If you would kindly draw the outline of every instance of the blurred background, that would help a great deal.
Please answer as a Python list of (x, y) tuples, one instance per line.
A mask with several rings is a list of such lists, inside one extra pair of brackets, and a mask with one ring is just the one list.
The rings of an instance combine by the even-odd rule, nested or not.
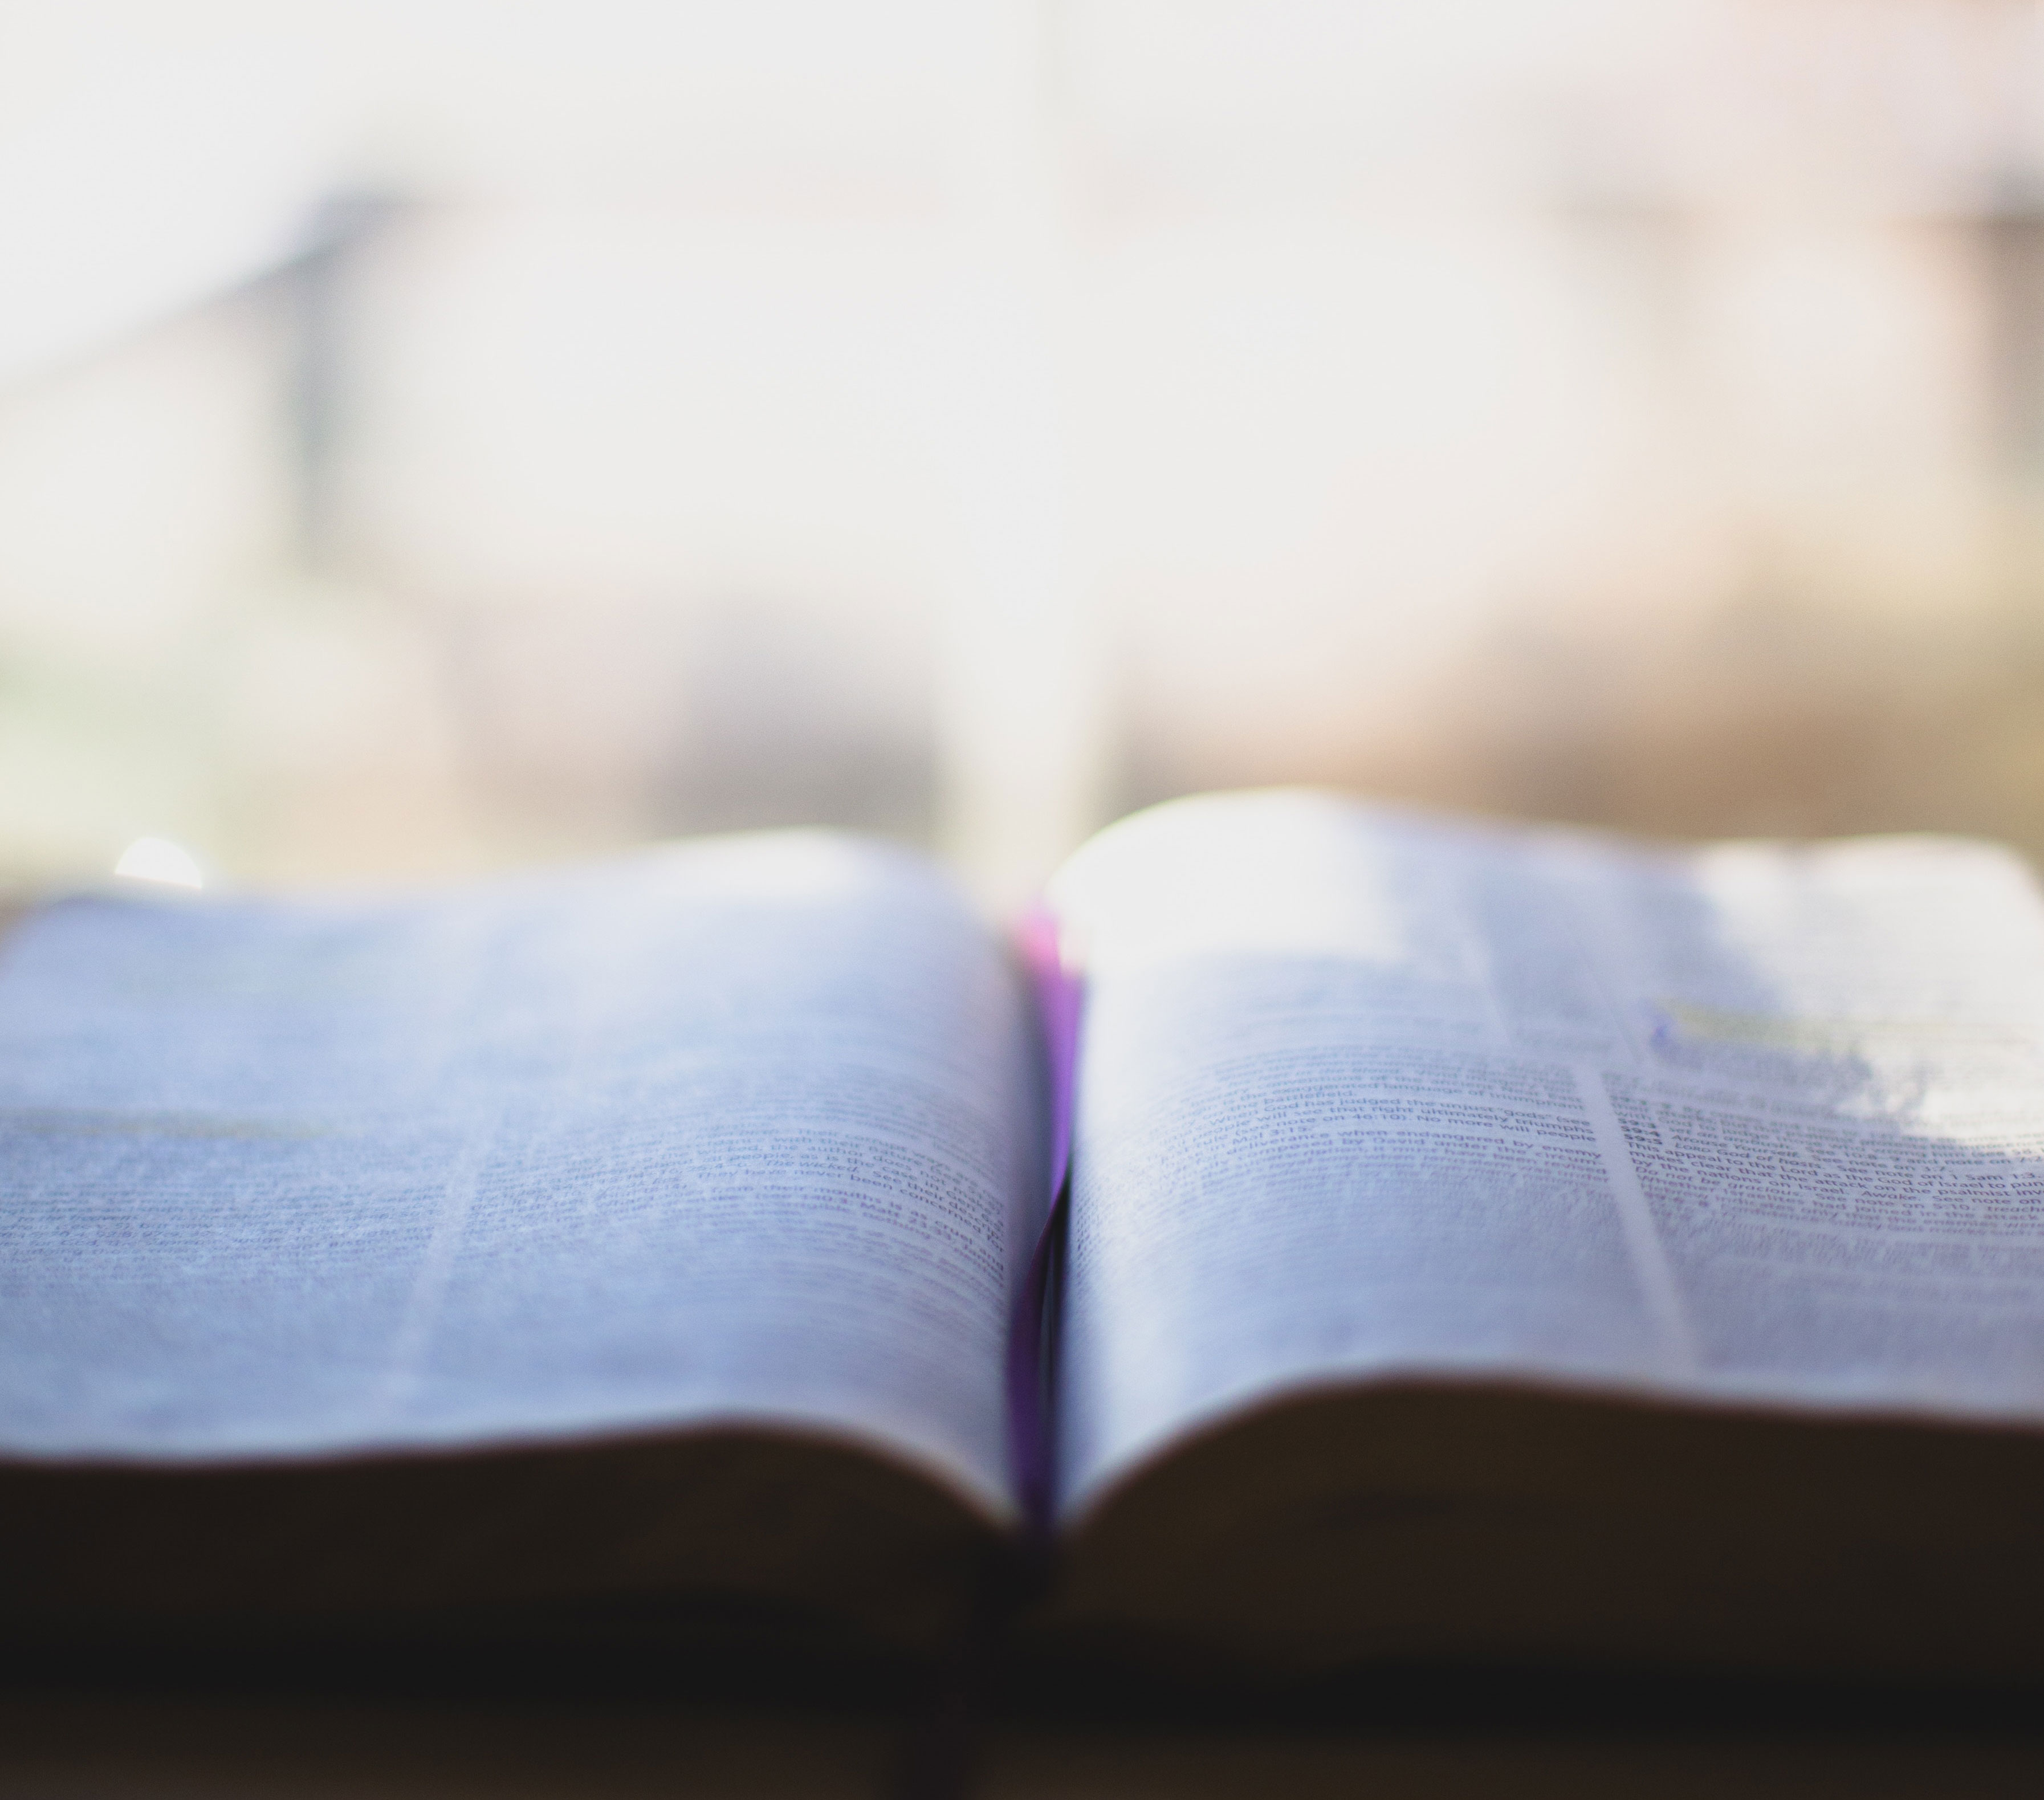
[(1188, 789), (1285, 781), (1686, 835), (1927, 827), (1986, 832), (2044, 852), (2044, 6), (2028, 0), (757, 0), (719, 6), (596, 0), (0, 0), (0, 883), (98, 876), (140, 835), (166, 837), (243, 882), (433, 877), (749, 823), (840, 823), (934, 846), (997, 901), (1022, 894), (1086, 831), (1131, 807)]

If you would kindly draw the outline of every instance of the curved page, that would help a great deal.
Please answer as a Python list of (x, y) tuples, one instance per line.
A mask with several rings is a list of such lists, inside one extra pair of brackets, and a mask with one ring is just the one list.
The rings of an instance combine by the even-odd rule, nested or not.
[(2019, 1419), (2044, 1418), (2044, 908), (2023, 865), (1992, 846), (1927, 839), (1662, 850), (1566, 832), (1450, 823), (1301, 793), (1175, 802), (1110, 829), (1066, 867), (1055, 893), (1089, 966), (1062, 1379), (1062, 1498), (1067, 1514), (1174, 1436), (1281, 1391), (1400, 1373), (1556, 1381), (1700, 1399)]
[(401, 900), (71, 900), (31, 916), (5, 947), (0, 984), (0, 1453), (42, 1457), (228, 1459), (447, 1447), (746, 1421), (832, 1432), (891, 1449), (1000, 1515), (1012, 1508), (1001, 1434), (1001, 1354), (1010, 1276), (1031, 1230), (1038, 1122), (1024, 1001), (1002, 952), (940, 877), (909, 855), (813, 833), (705, 841), (602, 865)]

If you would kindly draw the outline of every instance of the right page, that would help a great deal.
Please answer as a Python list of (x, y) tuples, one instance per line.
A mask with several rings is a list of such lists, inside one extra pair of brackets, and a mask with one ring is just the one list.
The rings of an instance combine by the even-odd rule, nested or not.
[(1377, 1378), (1456, 1376), (1842, 1412), (2044, 1421), (2044, 907), (2023, 863), (1994, 846), (1927, 838), (1662, 850), (1562, 831), (1458, 823), (1300, 792), (1177, 801), (1112, 827), (1067, 865), (1055, 896), (1089, 971), (1061, 1377), (1060, 1513), (1070, 1519), (1170, 1441), (1279, 1395)]

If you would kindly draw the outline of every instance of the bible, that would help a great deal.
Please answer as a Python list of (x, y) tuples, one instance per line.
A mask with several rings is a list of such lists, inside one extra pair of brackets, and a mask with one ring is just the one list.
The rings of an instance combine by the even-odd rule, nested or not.
[(1045, 1572), (1009, 1629), (1027, 1653), (1083, 1663), (1318, 1674), (1392, 1659), (1599, 1662), (1773, 1672), (2035, 1674), (2044, 1566), (2044, 898), (2011, 853), (1954, 839), (1670, 846), (1279, 791), (1174, 800), (1108, 827), (1058, 872), (1032, 960), (912, 852), (822, 831), (737, 835), (428, 893), (285, 897), (83, 894), (40, 905), (0, 946), (0, 1505), (14, 1549), (0, 1575), (0, 1633), (21, 1641), (198, 1643), (448, 1633), (928, 1649), (947, 1643), (986, 1568), (1028, 1545)]

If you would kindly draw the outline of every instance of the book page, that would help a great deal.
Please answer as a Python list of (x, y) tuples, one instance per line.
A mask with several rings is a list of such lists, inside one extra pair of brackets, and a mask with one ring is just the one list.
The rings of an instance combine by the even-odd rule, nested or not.
[(49, 1457), (218, 1459), (517, 1442), (724, 1422), (793, 1425), (880, 1441), (998, 1513), (1010, 1506), (999, 1409), (1009, 1288), (1035, 1226), (1041, 1126), (1024, 999), (1001, 949), (938, 874), (911, 855), (818, 833), (708, 840), (601, 865), (398, 900), (72, 899), (33, 915), (0, 952), (0, 1454)]
[(1742, 1402), (2044, 1419), (2044, 912), (2021, 862), (1992, 846), (1925, 839), (1660, 850), (1569, 832), (1451, 823), (1302, 793), (1174, 802), (1104, 833), (1061, 876), (1056, 897), (1089, 967), (1062, 1372), (1060, 1493), (1067, 1514), (1170, 1437), (1287, 1388), (1393, 1375), (1505, 1377)]

